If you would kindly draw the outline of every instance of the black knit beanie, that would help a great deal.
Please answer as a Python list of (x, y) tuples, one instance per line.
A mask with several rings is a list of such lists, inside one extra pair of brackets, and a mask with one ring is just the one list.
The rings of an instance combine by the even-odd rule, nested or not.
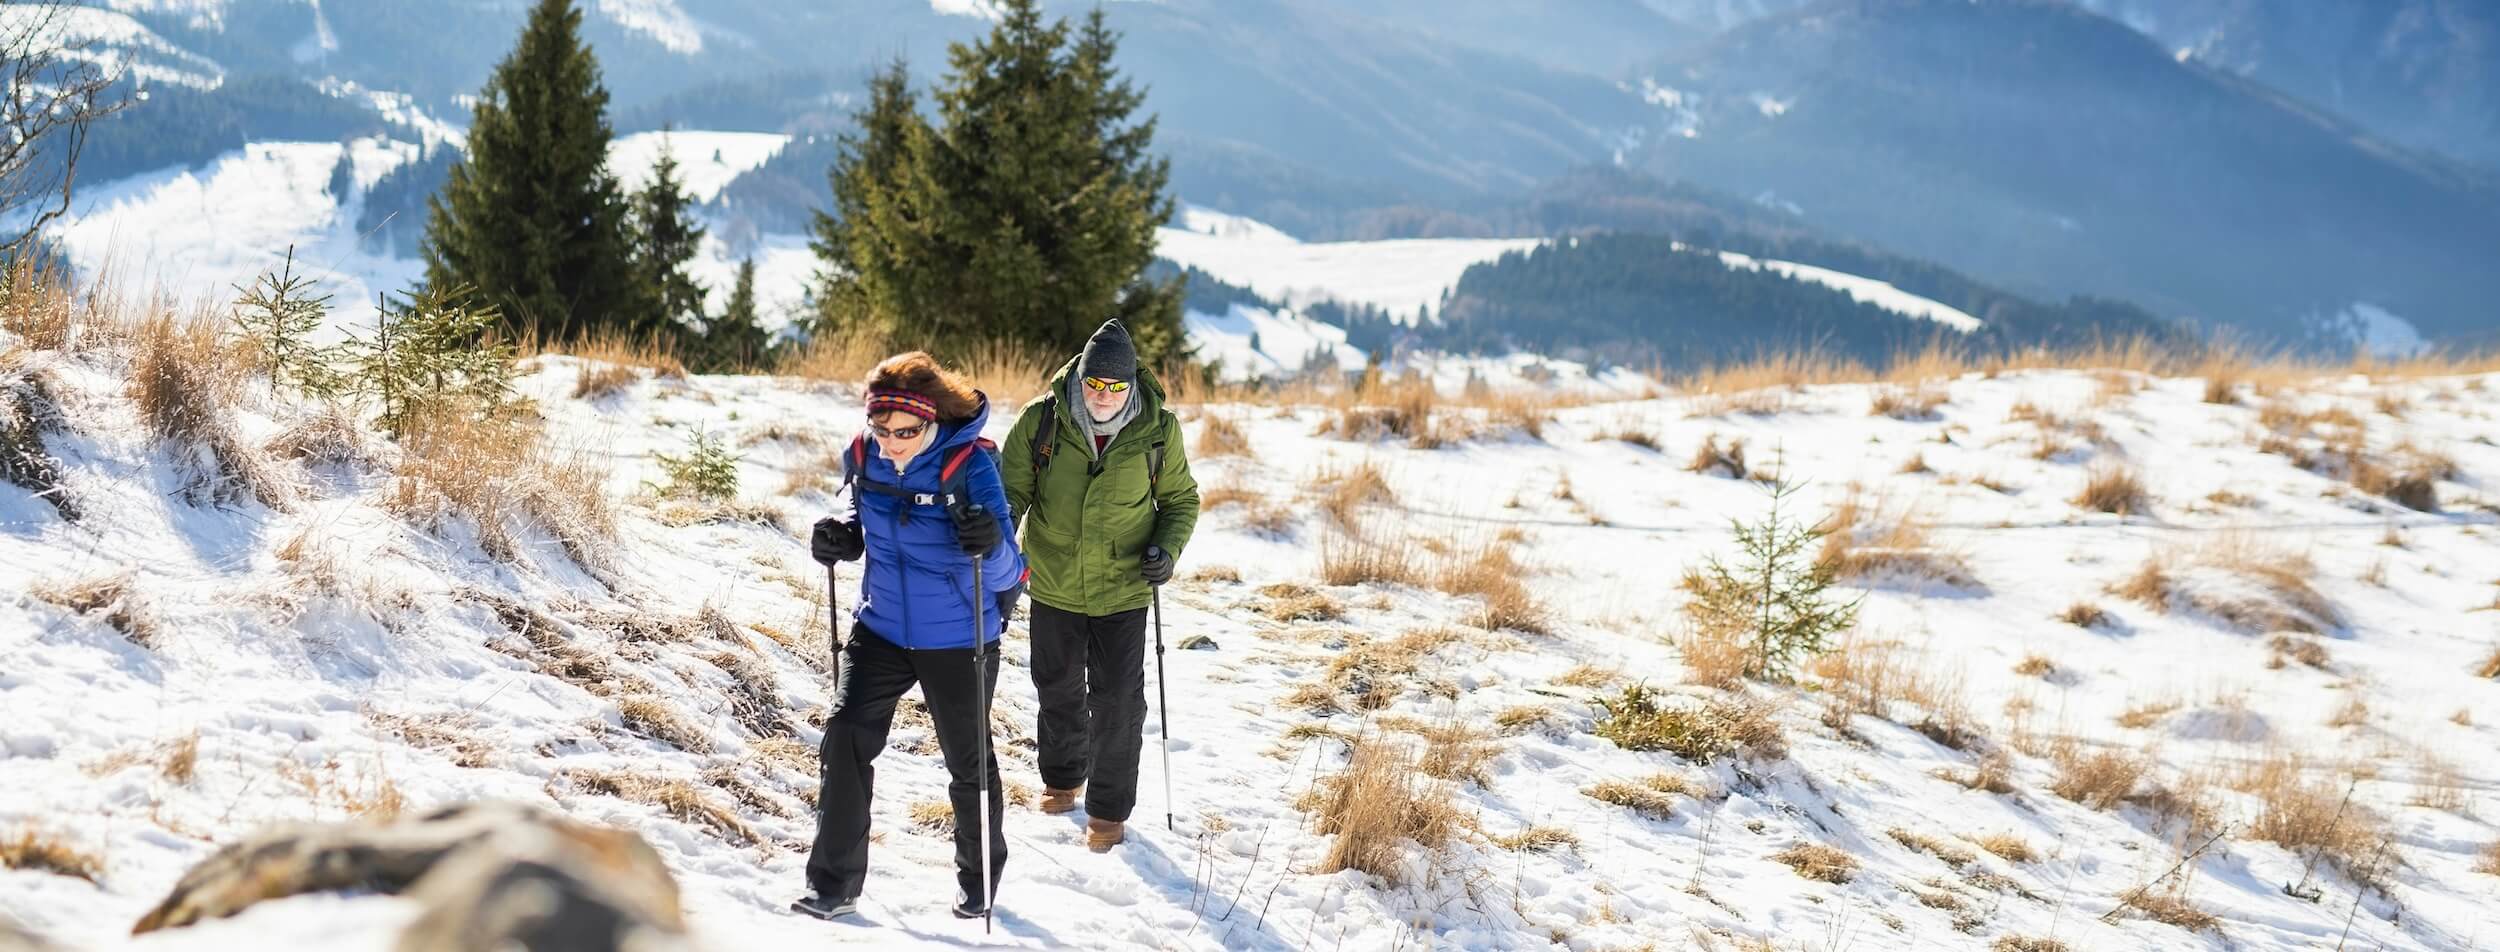
[(1137, 364), (1136, 353), (1128, 333), (1117, 319), (1108, 320), (1092, 335), (1083, 351), (1079, 367), (1080, 375), (1110, 380), (1135, 382)]

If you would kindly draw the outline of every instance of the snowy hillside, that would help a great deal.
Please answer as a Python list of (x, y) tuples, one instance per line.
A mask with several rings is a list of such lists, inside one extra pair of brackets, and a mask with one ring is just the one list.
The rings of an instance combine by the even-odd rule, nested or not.
[[(293, 247), (300, 271), (311, 274), (334, 294), (334, 311), (350, 322), (370, 321), (378, 293), (402, 291), (424, 273), (415, 248), (369, 249), (356, 231), (362, 190), (418, 153), (413, 143), (362, 138), (352, 143), (256, 143), (220, 157), (199, 170), (170, 170), (81, 189), (73, 216), (59, 232), (77, 272), (167, 290), (187, 298), (218, 302), (232, 299), (234, 287), (278, 267), (287, 248)], [(760, 133), (680, 131), (620, 136), (610, 147), (610, 169), (631, 187), (648, 181), (664, 142), (679, 163), (681, 178), (697, 201), (708, 200), (737, 175), (759, 166), (787, 142), (788, 136)], [(759, 300), (773, 325), (801, 298), (814, 266), (803, 237), (769, 236), (758, 249)], [(692, 270), (718, 308), (726, 305), (738, 263), (717, 235), (709, 235)], [(332, 192), (332, 177), (344, 154), (352, 165), (353, 186), (344, 194)]]
[[(827, 926), (780, 911), (800, 886), (824, 680), (824, 581), (799, 536), (830, 505), (827, 456), (854, 431), (855, 393), (800, 379), (614, 376), (572, 357), (535, 358), (522, 385), (544, 420), (465, 460), (393, 442), (267, 388), (136, 388), (132, 336), (87, 332), (62, 352), (15, 316), (0, 341), (0, 451), (37, 432), (62, 496), (0, 487), (0, 824), (93, 856), (92, 879), (0, 869), (0, 912), (73, 947), (386, 949), (412, 913), (406, 900), (371, 896), (277, 900), (235, 919), (129, 939), (127, 925), (218, 844), (273, 821), (383, 814), (469, 798), (514, 798), (639, 831), (668, 860), (705, 948), (783, 948), (833, 940), (886, 947), (2108, 949), (2480, 948), (2498, 937), (2500, 612), (2496, 612), (2500, 375), (2218, 382), (2058, 370), (1577, 405), (1183, 406), (1207, 509), (1165, 606), (1169, 714), (1174, 799), (1165, 802), (1152, 747), (1131, 842), (1104, 856), (1084, 851), (1078, 822), (1031, 810), (1033, 694), (1013, 632), (997, 703), (1011, 848), (995, 937), (950, 917), (940, 773), (927, 726), (905, 713), (880, 764), (876, 857), (861, 921)], [(1697, 687), (1703, 660), (1677, 646), (1684, 571), (1734, 554), (1727, 521), (1760, 517), (1766, 497), (1745, 472), (1809, 479), (1793, 511), (1848, 514), (1844, 589), (1865, 599), (1850, 647), (1810, 667), (1804, 686)], [(1593, 732), (1628, 685), (1645, 683), (1728, 742), (1696, 757), (1627, 750)], [(704, 432), (741, 454), (734, 504), (657, 498), (655, 458)], [(1384, 875), (1328, 868), (1349, 839), (1318, 826), (1349, 797), (1411, 807), (1369, 859)], [(2074, 502), (2116, 472), (2141, 482), (2124, 518)], [(1397, 769), (1342, 782), (1351, 745)], [(169, 394), (195, 397), (201, 415), (149, 414)], [(188, 419), (183, 441), (152, 436), (148, 419)], [(501, 500), (481, 527), (455, 498)]]

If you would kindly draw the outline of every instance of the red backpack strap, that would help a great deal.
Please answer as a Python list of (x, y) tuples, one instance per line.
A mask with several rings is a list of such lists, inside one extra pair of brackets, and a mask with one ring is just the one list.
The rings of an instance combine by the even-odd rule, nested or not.
[(986, 450), (995, 452), (995, 444), (986, 438), (978, 438), (974, 441), (960, 448), (951, 455), (940, 471), (941, 486), (952, 485), (959, 470), (974, 452)]

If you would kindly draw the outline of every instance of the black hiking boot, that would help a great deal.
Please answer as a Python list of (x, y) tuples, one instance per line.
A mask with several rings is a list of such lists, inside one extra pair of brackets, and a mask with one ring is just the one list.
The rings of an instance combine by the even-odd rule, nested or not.
[(837, 900), (820, 892), (811, 893), (791, 903), (789, 908), (794, 912), (823, 920), (833, 920), (854, 915), (857, 911), (857, 897)]

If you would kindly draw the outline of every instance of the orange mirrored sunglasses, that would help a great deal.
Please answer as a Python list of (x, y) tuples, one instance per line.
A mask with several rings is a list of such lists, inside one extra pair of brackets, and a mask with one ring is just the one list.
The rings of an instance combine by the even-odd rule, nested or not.
[(1088, 376), (1082, 379), (1087, 389), (1097, 392), (1126, 392), (1131, 386), (1130, 381), (1108, 380)]

